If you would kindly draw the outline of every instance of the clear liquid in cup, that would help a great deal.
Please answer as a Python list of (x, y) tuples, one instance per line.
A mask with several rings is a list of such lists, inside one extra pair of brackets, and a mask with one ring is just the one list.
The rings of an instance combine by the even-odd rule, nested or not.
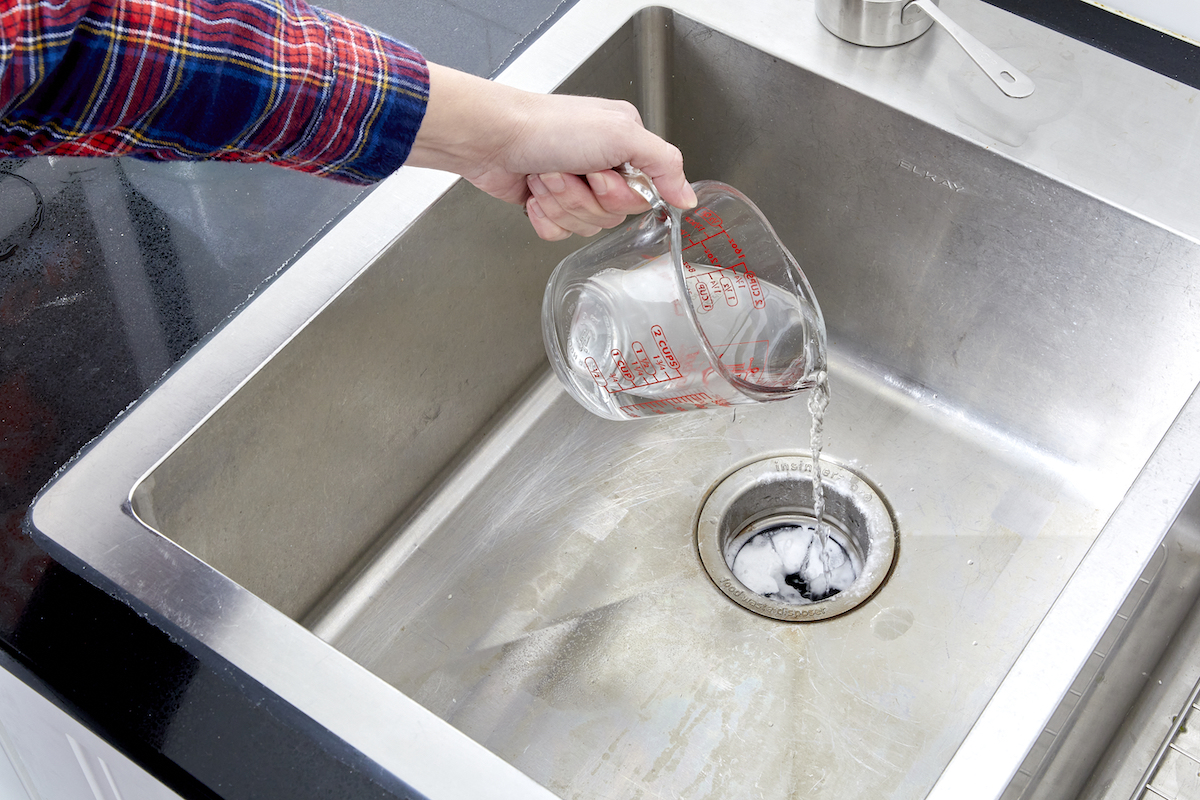
[[(634, 418), (677, 411), (756, 402), (725, 376), (729, 374), (763, 392), (794, 390), (816, 365), (819, 318), (816, 311), (791, 292), (759, 279), (749, 270), (683, 262), (687, 299), (682, 295), (670, 255), (662, 255), (632, 270), (610, 269), (600, 271), (568, 290), (570, 322), (566, 336), (566, 360), (573, 379), (587, 387), (615, 417)], [(688, 300), (723, 370), (714, 365), (685, 305)]]

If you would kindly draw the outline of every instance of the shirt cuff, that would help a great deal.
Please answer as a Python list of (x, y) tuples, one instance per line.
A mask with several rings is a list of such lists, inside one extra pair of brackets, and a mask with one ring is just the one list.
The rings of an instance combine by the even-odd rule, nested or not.
[(369, 28), (322, 9), (313, 9), (325, 24), (327, 33), (326, 94), (303, 136), (274, 159), (278, 164), (354, 183), (374, 183), (396, 170), (407, 158), (426, 111), (429, 91), (429, 70), (424, 58), (414, 49)]

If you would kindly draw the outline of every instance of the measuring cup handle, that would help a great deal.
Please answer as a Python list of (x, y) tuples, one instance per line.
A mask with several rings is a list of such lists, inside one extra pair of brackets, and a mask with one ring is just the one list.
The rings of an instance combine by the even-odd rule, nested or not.
[(629, 162), (625, 162), (615, 170), (626, 180), (628, 185), (655, 209), (661, 208), (665, 210), (667, 204), (662, 199), (649, 176), (639, 169), (632, 166)]

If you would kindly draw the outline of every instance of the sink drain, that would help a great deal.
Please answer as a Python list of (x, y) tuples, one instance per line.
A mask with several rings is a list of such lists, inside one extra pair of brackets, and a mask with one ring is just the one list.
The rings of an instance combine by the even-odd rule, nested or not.
[(869, 481), (845, 467), (822, 458), (820, 465), (826, 501), (824, 520), (830, 536), (826, 550), (829, 570), (821, 566), (812, 499), (812, 459), (805, 454), (765, 458), (742, 467), (719, 482), (707, 496), (696, 526), (697, 545), (702, 562), (713, 581), (734, 602), (761, 615), (783, 621), (809, 621), (829, 618), (846, 612), (868, 599), (885, 580), (895, 555), (897, 531), (890, 507)]

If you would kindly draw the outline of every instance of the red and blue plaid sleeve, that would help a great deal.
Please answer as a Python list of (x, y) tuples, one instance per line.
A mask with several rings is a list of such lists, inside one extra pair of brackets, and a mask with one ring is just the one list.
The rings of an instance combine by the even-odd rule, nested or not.
[(171, 160), (228, 160), (272, 163), (356, 183), (374, 182), (394, 171), (407, 157), (426, 108), (429, 83), (427, 66), (418, 52), (384, 35), (298, 0), (0, 0), (0, 155), (127, 156)]

